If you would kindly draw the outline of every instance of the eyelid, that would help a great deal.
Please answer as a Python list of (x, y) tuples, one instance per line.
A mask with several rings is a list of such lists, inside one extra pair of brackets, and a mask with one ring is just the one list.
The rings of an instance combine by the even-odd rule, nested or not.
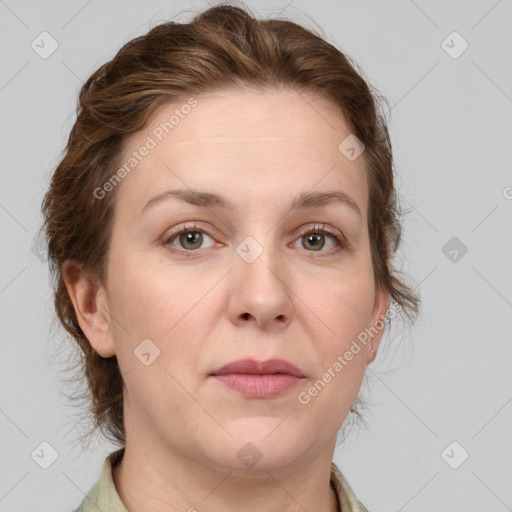
[[(193, 221), (180, 225), (174, 228), (169, 232), (167, 232), (163, 240), (163, 243), (166, 244), (170, 243), (171, 239), (175, 238), (178, 235), (184, 232), (194, 231), (198, 231), (206, 234), (214, 240), (214, 235), (210, 234), (209, 230), (201, 227), (197, 221)], [(191, 250), (187, 252), (192, 252)]]
[(339, 238), (341, 242), (342, 241), (347, 242), (343, 234), (339, 229), (335, 228), (329, 226), (324, 223), (320, 224), (315, 222), (314, 225), (308, 225), (301, 228), (299, 233), (301, 237), (302, 235), (309, 233), (316, 233), (318, 232), (323, 233), (327, 233), (334, 236), (335, 238)]

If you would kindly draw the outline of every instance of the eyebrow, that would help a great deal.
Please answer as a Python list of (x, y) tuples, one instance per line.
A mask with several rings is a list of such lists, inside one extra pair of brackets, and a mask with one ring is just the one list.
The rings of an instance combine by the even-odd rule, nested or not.
[[(155, 196), (148, 201), (141, 211), (140, 215), (150, 208), (161, 202), (170, 198), (175, 198), (199, 207), (224, 209), (228, 211), (236, 210), (234, 204), (223, 197), (213, 193), (188, 190), (169, 190)], [(362, 213), (358, 205), (351, 196), (342, 191), (318, 192), (303, 192), (294, 199), (289, 211), (308, 210), (332, 204), (339, 204), (347, 206), (358, 214), (362, 219)]]

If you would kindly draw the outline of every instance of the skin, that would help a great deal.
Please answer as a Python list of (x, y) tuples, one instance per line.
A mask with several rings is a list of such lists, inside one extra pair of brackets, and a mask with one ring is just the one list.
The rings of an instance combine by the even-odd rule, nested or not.
[[(337, 147), (352, 132), (330, 101), (289, 90), (257, 92), (242, 90), (196, 96), (198, 103), (118, 185), (105, 283), (90, 285), (69, 261), (64, 267), (66, 283), (81, 326), (94, 349), (104, 357), (116, 355), (125, 381), (124, 400), (127, 440), (124, 460), (113, 471), (117, 490), (128, 510), (181, 511), (193, 508), (203, 511), (337, 511), (337, 499), (328, 482), (337, 434), (360, 389), (366, 365), (374, 360), (383, 331), (383, 326), (368, 344), (306, 405), (297, 401), (299, 392), (307, 390), (347, 350), (359, 334), (385, 316), (390, 293), (374, 288), (367, 223), (368, 191), (363, 157), (350, 162)], [(264, 399), (249, 398), (234, 392), (208, 375), (222, 365), (245, 357), (286, 359), (300, 368), (306, 376), (299, 386), (276, 397)], [(234, 212), (194, 206), (174, 198), (158, 202), (139, 215), (147, 201), (164, 191), (177, 188), (213, 192), (235, 203)], [(291, 202), (300, 192), (341, 190), (353, 197), (363, 216), (344, 205), (333, 204), (299, 212), (289, 213)], [(141, 147), (152, 130), (186, 102), (162, 106), (146, 128), (128, 139), (126, 154)], [(143, 339), (151, 339), (161, 354), (147, 367), (133, 353)], [(264, 250), (254, 262), (248, 263), (235, 250), (250, 235)], [(203, 237), (202, 244), (179, 235), (166, 244), (172, 229), (194, 221)], [(316, 224), (340, 230), (349, 245), (338, 249), (334, 238), (320, 233), (318, 241), (308, 239)], [(243, 465), (236, 454), (248, 442), (254, 443), (262, 458), (250, 468)], [(305, 237), (298, 229), (310, 226)]]

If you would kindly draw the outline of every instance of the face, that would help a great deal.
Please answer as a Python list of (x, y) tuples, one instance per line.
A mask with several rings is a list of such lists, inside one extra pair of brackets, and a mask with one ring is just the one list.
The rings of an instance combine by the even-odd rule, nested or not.
[[(359, 391), (366, 365), (373, 359), (368, 343), (358, 342), (358, 336), (385, 315), (389, 295), (374, 288), (367, 223), (368, 192), (363, 157), (350, 161), (337, 147), (352, 132), (330, 102), (292, 91), (224, 92), (195, 97), (196, 105), (185, 109), (186, 100), (161, 107), (145, 129), (131, 137), (125, 149), (126, 162), (136, 150), (141, 158), (118, 184), (102, 309), (108, 312), (103, 327), (84, 325), (90, 342), (105, 358), (116, 354), (125, 382), (124, 398), (127, 434), (159, 450), (168, 450), (227, 468), (240, 467), (239, 450), (250, 441), (263, 469), (306, 460), (333, 449), (337, 433)], [(276, 358), (287, 361), (299, 368), (302, 378), (288, 376), (212, 376), (222, 365), (243, 359), (262, 361)], [(311, 201), (316, 193), (343, 193), (328, 201)], [(383, 330), (372, 338), (375, 351)], [(197, 204), (196, 193), (203, 194), (204, 204)], [(172, 128), (161, 128), (174, 115)], [(310, 193), (308, 201), (300, 203), (301, 195)], [(352, 358), (343, 357), (352, 348)]]

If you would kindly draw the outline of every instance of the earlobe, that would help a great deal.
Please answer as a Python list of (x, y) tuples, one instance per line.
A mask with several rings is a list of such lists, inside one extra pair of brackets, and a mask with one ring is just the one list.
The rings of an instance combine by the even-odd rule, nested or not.
[(94, 278), (84, 271), (79, 264), (67, 259), (62, 266), (62, 275), (76, 314), (79, 325), (92, 346), (102, 357), (107, 358), (115, 355), (115, 347), (112, 340), (112, 333), (110, 323), (109, 307), (104, 287)]
[(370, 327), (371, 336), (367, 351), (367, 364), (370, 364), (376, 357), (379, 345), (383, 335), (386, 323), (386, 317), (390, 299), (390, 293), (387, 289), (381, 288), (376, 294), (372, 316), (372, 323)]

